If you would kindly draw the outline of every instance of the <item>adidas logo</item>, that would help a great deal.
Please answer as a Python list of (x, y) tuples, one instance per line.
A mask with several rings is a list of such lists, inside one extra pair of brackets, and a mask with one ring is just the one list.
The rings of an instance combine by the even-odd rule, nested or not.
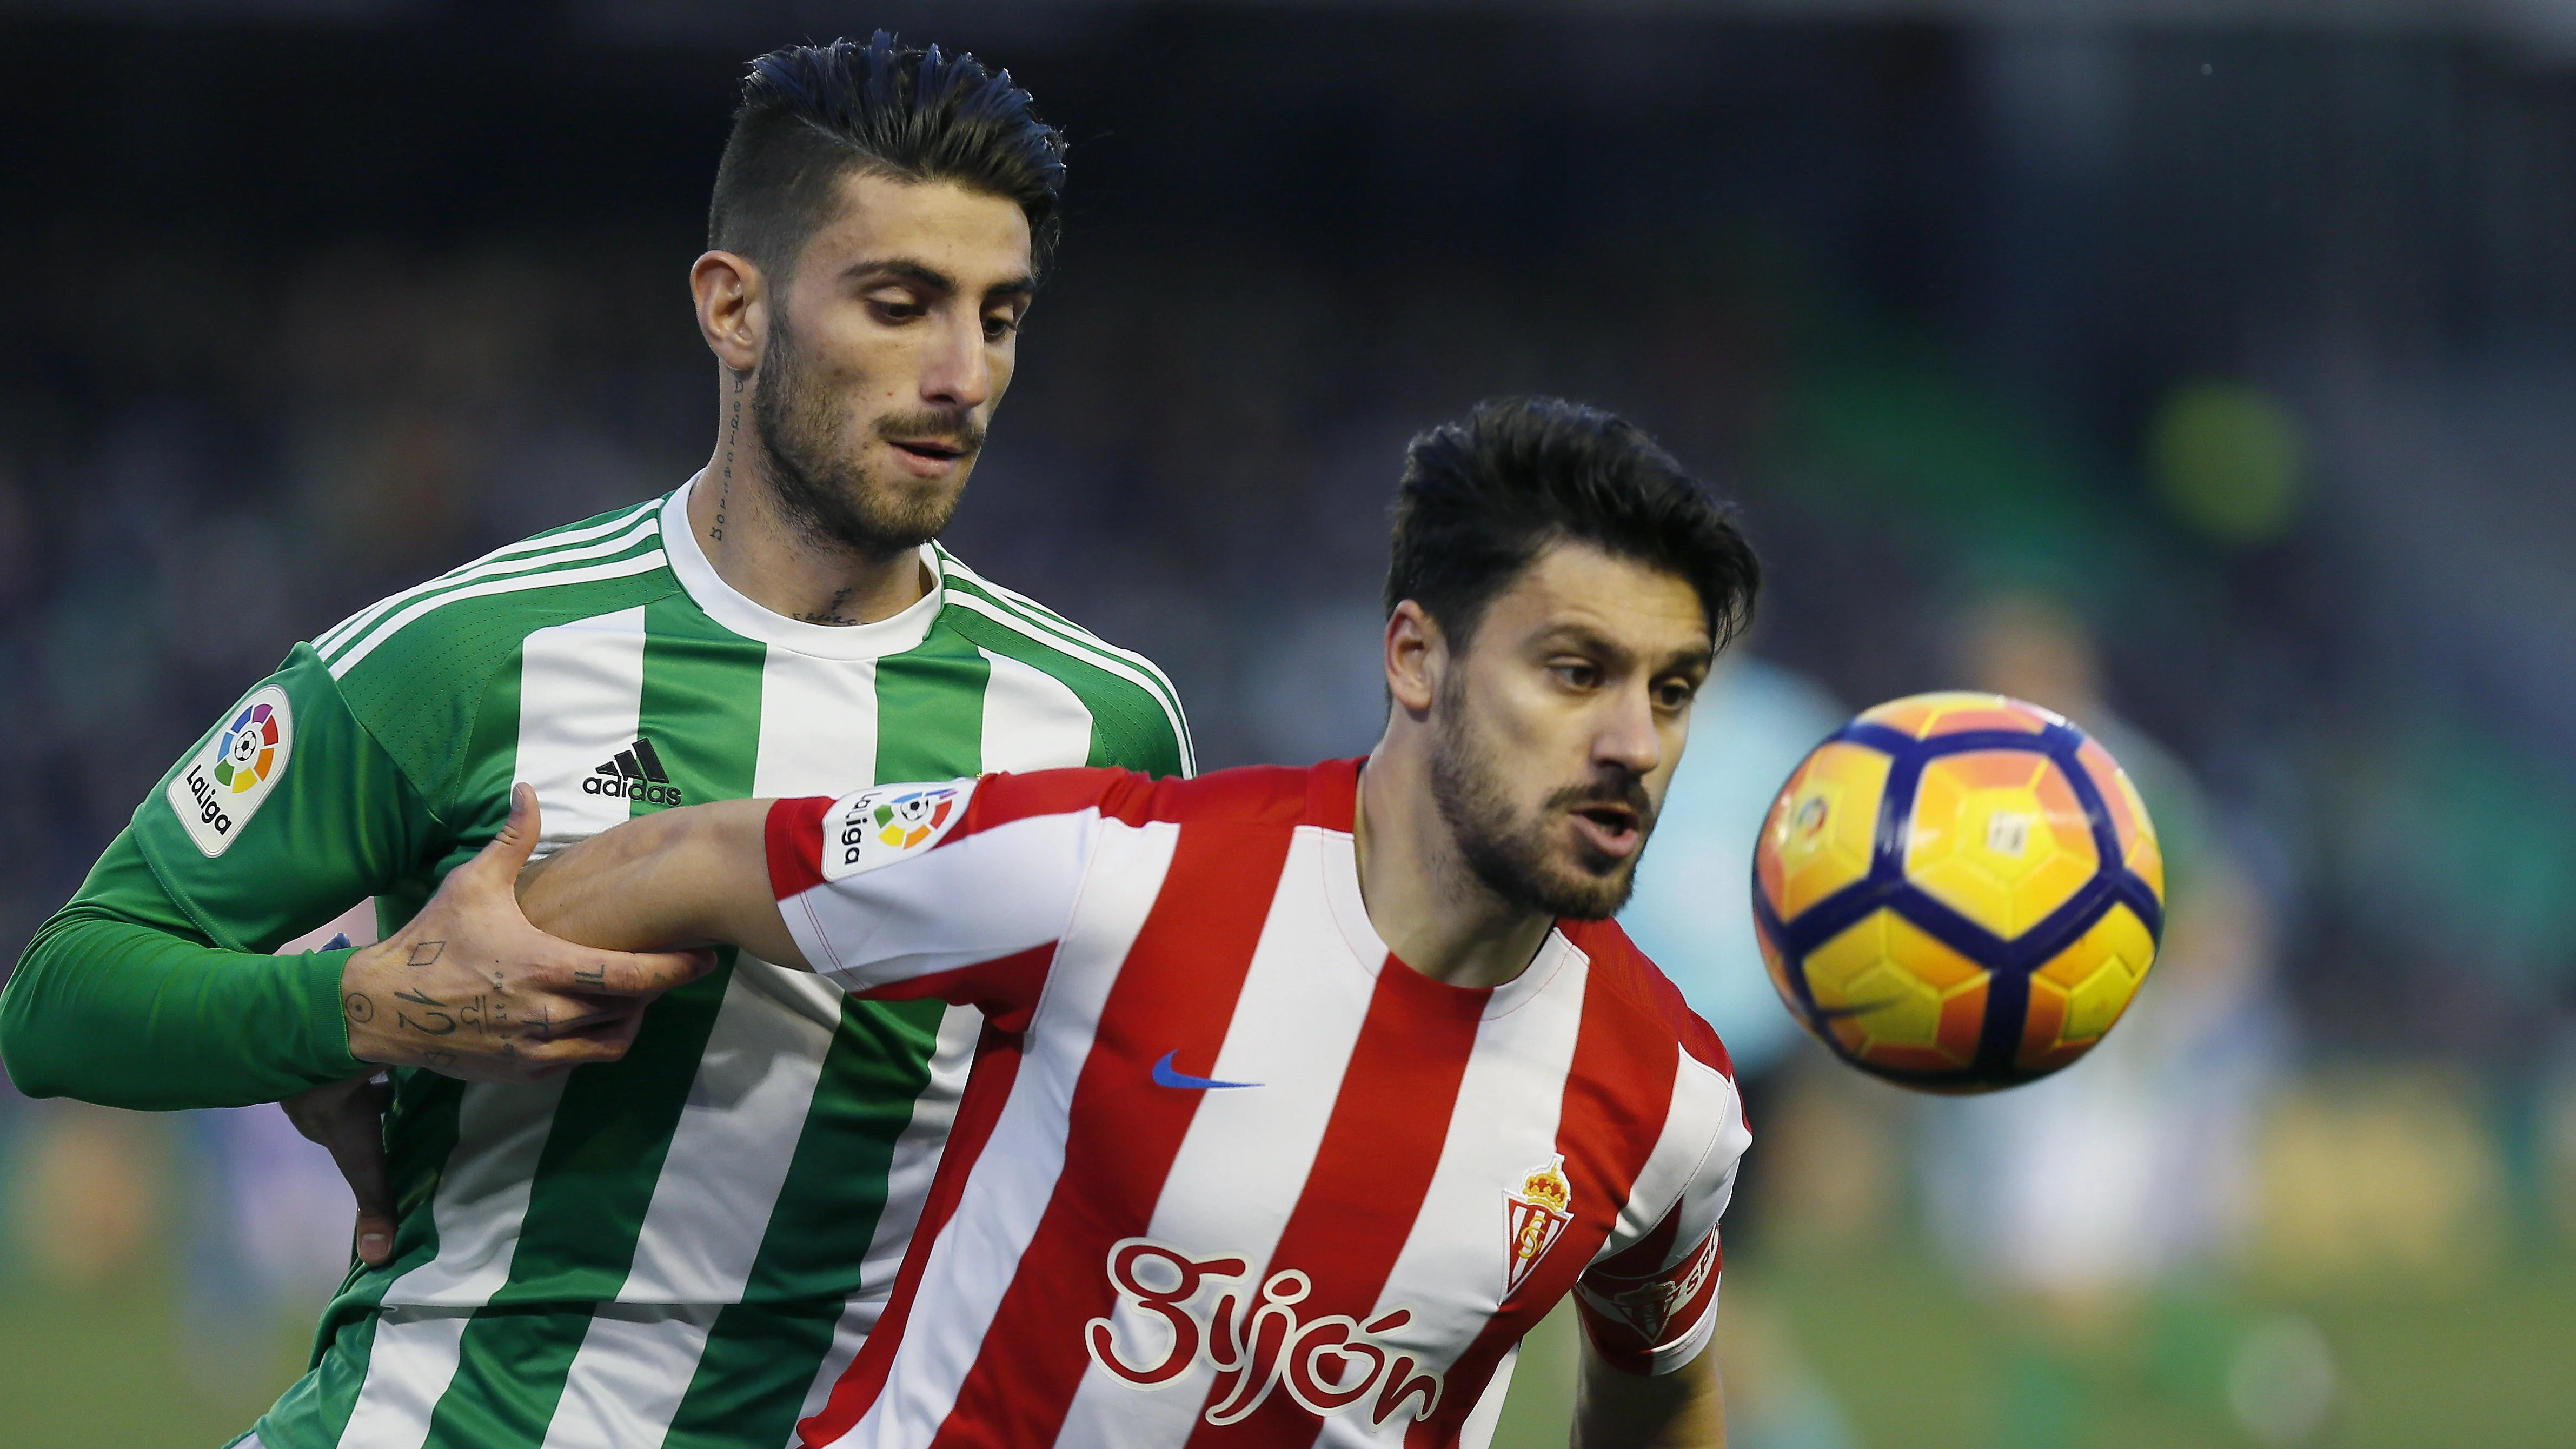
[(630, 748), (621, 751), (609, 761), (596, 766), (594, 773), (583, 779), (583, 793), (674, 806), (684, 803), (681, 789), (671, 784), (668, 775), (650, 739), (639, 736)]

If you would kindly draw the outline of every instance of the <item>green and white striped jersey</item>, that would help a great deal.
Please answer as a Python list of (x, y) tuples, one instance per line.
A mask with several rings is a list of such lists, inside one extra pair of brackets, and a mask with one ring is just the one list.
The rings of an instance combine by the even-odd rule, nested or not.
[[(719, 579), (686, 524), (687, 485), (664, 499), (535, 537), (369, 608), (292, 654), (138, 813), (134, 835), (162, 883), (214, 941), (259, 950), (369, 894), (397, 921), (500, 828), (514, 779), (537, 788), (548, 850), (658, 807), (754, 795), (838, 794), (869, 783), (1090, 763), (1177, 774), (1192, 768), (1187, 730), (1171, 685), (1150, 665), (926, 547), (939, 587), (895, 618), (856, 627), (811, 626), (764, 610)], [(419, 1070), (399, 1073), (387, 1144), (402, 1215), (390, 1266), (355, 1270), (327, 1311), (312, 1368), (257, 1425), (267, 1449), (778, 1445), (856, 1350), (892, 1283), (982, 1026), (973, 1012), (929, 1003), (859, 1003), (811, 976), (732, 956), (714, 974), (655, 1003), (628, 1057), (531, 1086), (470, 1085)]]

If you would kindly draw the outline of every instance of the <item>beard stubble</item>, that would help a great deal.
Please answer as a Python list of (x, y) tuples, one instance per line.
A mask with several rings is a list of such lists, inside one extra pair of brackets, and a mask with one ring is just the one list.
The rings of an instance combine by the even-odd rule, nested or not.
[[(1562, 918), (1596, 920), (1613, 917), (1631, 897), (1636, 866), (1655, 821), (1655, 809), (1639, 776), (1624, 774), (1554, 791), (1532, 815), (1525, 816), (1513, 807), (1504, 783), (1512, 775), (1493, 747), (1481, 738), (1467, 707), (1463, 678), (1455, 671), (1441, 685), (1430, 760), (1430, 778), (1435, 804), (1466, 865), (1482, 884), (1515, 907)], [(1569, 868), (1552, 859), (1544, 830), (1556, 813), (1589, 803), (1620, 803), (1635, 812), (1640, 836), (1638, 849), (1622, 860), (1604, 856), (1579, 842), (1576, 849), (1592, 869)]]
[[(767, 463), (760, 471), (789, 525), (816, 541), (839, 545), (880, 559), (918, 547), (945, 532), (963, 492), (962, 483), (944, 489), (875, 475), (866, 465), (860, 450), (840, 447), (842, 410), (817, 379), (782, 309), (774, 314), (752, 406), (754, 426)], [(970, 465), (984, 442), (984, 432), (965, 411), (926, 409), (877, 417), (868, 428), (868, 440), (938, 438), (961, 450), (960, 465)]]

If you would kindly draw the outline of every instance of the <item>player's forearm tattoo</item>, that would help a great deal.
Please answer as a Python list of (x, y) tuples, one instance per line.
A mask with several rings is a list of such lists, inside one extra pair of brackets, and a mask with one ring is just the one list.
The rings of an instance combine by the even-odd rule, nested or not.
[(585, 968), (576, 968), (572, 975), (577, 983), (590, 986), (604, 986), (605, 966), (593, 966)]
[(350, 993), (344, 999), (344, 1011), (349, 1020), (363, 1025), (373, 1019), (374, 1008), (370, 998), (361, 993)]
[(442, 1068), (454, 1065), (458, 1058), (456, 1053), (450, 1050), (424, 1050), (421, 1054), (422, 1063), (433, 1068)]
[(413, 946), (406, 965), (415, 968), (425, 967), (436, 963), (443, 954), (446, 941), (421, 941)]

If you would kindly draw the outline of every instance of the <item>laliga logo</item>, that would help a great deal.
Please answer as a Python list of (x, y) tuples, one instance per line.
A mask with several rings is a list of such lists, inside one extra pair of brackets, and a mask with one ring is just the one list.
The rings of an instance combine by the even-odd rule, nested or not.
[[(1444, 1382), (1438, 1373), (1416, 1373), (1417, 1360), (1371, 1340), (1412, 1322), (1409, 1309), (1390, 1309), (1364, 1324), (1345, 1314), (1302, 1321), (1295, 1307), (1312, 1292), (1309, 1276), (1293, 1269), (1272, 1273), (1255, 1294), (1247, 1292), (1247, 1261), (1238, 1257), (1198, 1260), (1175, 1248), (1132, 1237), (1113, 1247), (1106, 1267), (1123, 1305), (1158, 1317), (1169, 1327), (1172, 1339), (1159, 1355), (1139, 1364), (1126, 1358), (1110, 1319), (1090, 1319), (1084, 1336), (1093, 1361), (1134, 1389), (1166, 1388), (1203, 1360), (1218, 1372), (1203, 1419), (1211, 1425), (1228, 1426), (1253, 1414), (1276, 1387), (1317, 1416), (1340, 1415), (1366, 1405), (1372, 1425), (1382, 1425), (1410, 1405), (1410, 1418), (1426, 1418), (1437, 1406)], [(1203, 1312), (1189, 1306), (1211, 1282), (1223, 1285)]]
[(282, 739), (276, 707), (265, 701), (247, 706), (229, 726), (216, 747), (210, 772), (203, 763), (192, 765), (185, 775), (186, 786), (198, 805), (200, 823), (211, 827), (220, 835), (228, 835), (235, 822), (222, 806), (230, 797), (250, 792), (273, 773)]
[(841, 835), (845, 866), (858, 864), (870, 843), (898, 852), (914, 848), (948, 820), (955, 807), (958, 791), (952, 787), (918, 790), (889, 800), (863, 801), (848, 816)]

